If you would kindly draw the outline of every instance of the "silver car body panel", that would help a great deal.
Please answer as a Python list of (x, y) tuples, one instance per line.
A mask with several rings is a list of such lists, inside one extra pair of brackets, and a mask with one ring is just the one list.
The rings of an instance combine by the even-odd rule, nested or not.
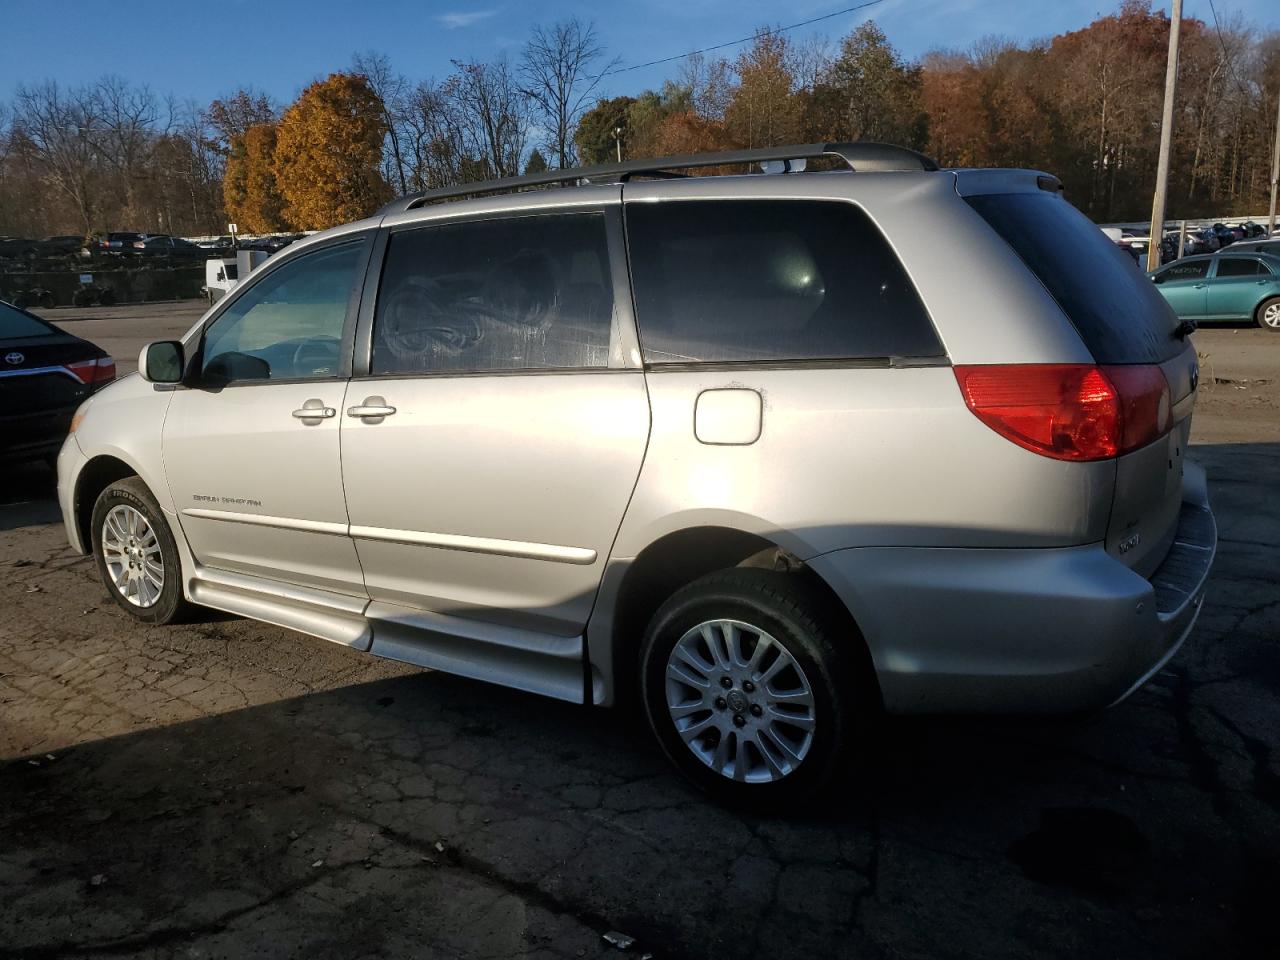
[(356, 547), (346, 534), (348, 524), (339, 446), (339, 423), (337, 417), (304, 426), (291, 413), (315, 397), (334, 407), (341, 403), (346, 386), (341, 380), (298, 383), (266, 383), (228, 387), (219, 391), (175, 390), (164, 428), (165, 468), (173, 501), (178, 507), (179, 519), (197, 560), (203, 566), (358, 596), (366, 596)]
[(641, 371), (602, 371), (592, 373), (409, 378), (351, 382), (348, 406), (376, 390), (398, 412), (379, 423), (340, 417), (347, 509), (369, 596), (375, 600), (558, 635), (582, 634), (601, 574), (639, 472), (649, 430), (649, 407)]
[[(608, 704), (631, 662), (614, 663), (614, 618), (631, 563), (671, 533), (711, 527), (752, 533), (808, 564), (848, 606), (870, 649), (887, 707), (896, 711), (1077, 709), (1118, 698), (1177, 648), (1197, 613), (1214, 544), (1203, 523), (1182, 522), (1187, 510), (1207, 512), (1202, 475), (1184, 457), (1193, 391), (1175, 385), (1174, 432), (1121, 460), (1070, 464), (1038, 456), (999, 437), (968, 412), (949, 365), (955, 363), (1091, 363), (1093, 357), (1054, 298), (962, 196), (1043, 189), (1034, 171), (937, 172), (691, 178), (546, 190), (433, 205), (339, 228), (297, 242), (237, 285), (183, 339), (189, 353), (198, 348), (203, 328), (269, 270), (335, 238), (379, 228), (349, 344), (349, 379), (230, 387), (216, 393), (157, 387), (133, 376), (98, 393), (60, 460), (59, 492), (73, 545), (85, 547), (74, 520), (77, 477), (95, 456), (113, 455), (135, 469), (160, 499), (180, 547), (190, 599), (406, 661), (571, 700)], [(780, 197), (857, 204), (881, 230), (913, 280), (947, 358), (901, 365), (850, 362), (642, 368), (621, 225), (629, 204)], [(368, 360), (380, 260), (389, 230), (469, 219), (569, 209), (608, 210), (616, 305), (608, 370), (493, 375), (369, 377)], [(1114, 503), (1150, 503), (1162, 504), (1145, 549), (1123, 556)], [(334, 418), (304, 424), (289, 413), (311, 398), (339, 410)], [(374, 396), (397, 410), (381, 420), (343, 415)]]

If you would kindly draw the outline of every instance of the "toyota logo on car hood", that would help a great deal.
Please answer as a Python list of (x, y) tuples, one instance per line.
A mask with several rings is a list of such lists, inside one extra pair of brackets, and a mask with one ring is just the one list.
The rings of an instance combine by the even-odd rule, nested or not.
[(5, 355), (5, 361), (10, 364), (15, 365), (23, 363), (25, 359), (24, 354), (14, 351)]

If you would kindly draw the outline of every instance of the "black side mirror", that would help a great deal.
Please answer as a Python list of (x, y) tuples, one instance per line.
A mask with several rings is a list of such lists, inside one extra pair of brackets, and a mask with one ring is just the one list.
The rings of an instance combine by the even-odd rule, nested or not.
[(139, 364), (139, 371), (144, 379), (153, 383), (172, 384), (181, 382), (185, 367), (183, 345), (178, 341), (160, 341), (149, 344), (143, 349)]

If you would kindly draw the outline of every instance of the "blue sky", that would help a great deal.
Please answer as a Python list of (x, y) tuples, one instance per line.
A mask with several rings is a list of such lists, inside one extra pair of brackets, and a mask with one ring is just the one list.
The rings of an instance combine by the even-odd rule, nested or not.
[[(531, 24), (575, 15), (594, 22), (610, 53), (622, 57), (624, 67), (749, 35), (758, 25), (794, 23), (850, 6), (857, 0), (636, 0), (624, 3), (547, 0), (539, 3), (493, 0), (439, 2), (435, 0), (214, 0), (131, 0), (127, 3), (10, 0), (0, 4), (6, 42), (0, 60), (0, 101), (7, 98), (17, 84), (50, 78), (72, 85), (112, 72), (150, 83), (155, 92), (201, 103), (249, 84), (286, 103), (311, 80), (348, 65), (354, 51), (386, 52), (400, 71), (414, 79), (445, 75), (451, 59), (488, 58), (503, 50), (519, 51)], [(991, 33), (1022, 40), (1073, 30), (1118, 7), (1118, 0), (882, 0), (877, 5), (794, 32), (800, 37), (819, 31), (836, 40), (866, 18), (874, 18), (903, 53), (914, 58), (936, 47), (963, 47)], [(1280, 5), (1273, 0), (1215, 0), (1221, 19), (1237, 14), (1260, 28), (1280, 29)], [(677, 63), (607, 77), (604, 93), (636, 92), (674, 74)], [(1184, 15), (1211, 20), (1208, 0), (1185, 0)]]

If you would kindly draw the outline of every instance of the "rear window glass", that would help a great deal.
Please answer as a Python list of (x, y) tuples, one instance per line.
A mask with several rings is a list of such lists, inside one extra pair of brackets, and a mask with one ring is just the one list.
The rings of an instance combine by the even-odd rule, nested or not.
[(1174, 357), (1185, 345), (1173, 337), (1178, 320), (1167, 303), (1129, 257), (1104, 235), (1097, 225), (1056, 194), (1043, 192), (972, 196), (965, 199), (1017, 253), (1040, 280), (1074, 324), (1097, 363), (1159, 363)]
[(942, 356), (943, 352), (920, 299), (897, 257), (866, 214), (851, 203), (779, 200), (745, 201), (713, 200), (629, 204), (626, 209), (629, 250), (640, 337), (646, 363), (742, 362)]
[(1219, 261), (1217, 277), (1245, 277), (1270, 274), (1260, 261), (1250, 258), (1224, 258)]
[(55, 331), (42, 322), (27, 314), (5, 303), (0, 303), (0, 339), (12, 339), (53, 335)]

